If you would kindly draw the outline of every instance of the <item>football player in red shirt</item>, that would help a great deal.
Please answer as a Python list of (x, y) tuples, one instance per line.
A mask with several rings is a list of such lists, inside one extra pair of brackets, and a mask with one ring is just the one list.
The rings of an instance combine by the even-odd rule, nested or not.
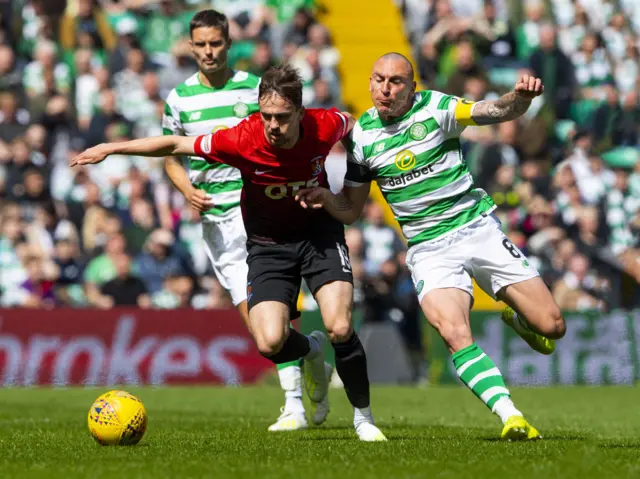
[(316, 402), (322, 401), (328, 392), (328, 381), (325, 375), (323, 351), (325, 335), (317, 330), (307, 337), (289, 327), (290, 320), (297, 317), (296, 304), (302, 277), (306, 281), (318, 304), (336, 356), (336, 368), (343, 382), (349, 400), (354, 408), (354, 424), (357, 435), (362, 441), (385, 441), (385, 437), (375, 425), (370, 409), (370, 397), (365, 352), (351, 322), (353, 299), (352, 271), (342, 225), (324, 210), (304, 210), (294, 198), (301, 188), (329, 185), (323, 164), (332, 147), (350, 131), (354, 122), (352, 116), (334, 109), (303, 109), (302, 104), (302, 82), (297, 71), (287, 64), (268, 69), (263, 77), (259, 89), (260, 112), (252, 115), (235, 127), (199, 137), (165, 136), (95, 146), (72, 159), (71, 166), (98, 163), (111, 154), (126, 154), (157, 157), (172, 155), (198, 155), (209, 161), (228, 164), (240, 169), (243, 179), (241, 205), (248, 242), (248, 303), (251, 332), (261, 354), (277, 364), (304, 358), (305, 382), (310, 398)]

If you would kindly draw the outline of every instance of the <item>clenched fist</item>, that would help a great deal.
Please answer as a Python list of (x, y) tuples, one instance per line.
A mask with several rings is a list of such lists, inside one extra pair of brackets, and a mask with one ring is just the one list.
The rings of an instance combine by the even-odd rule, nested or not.
[(514, 87), (514, 91), (517, 96), (530, 100), (540, 95), (544, 92), (544, 86), (541, 79), (534, 76), (527, 75), (523, 75)]
[(214, 202), (210, 199), (208, 195), (204, 190), (197, 189), (193, 188), (186, 196), (186, 198), (194, 209), (200, 212), (205, 212), (215, 206)]

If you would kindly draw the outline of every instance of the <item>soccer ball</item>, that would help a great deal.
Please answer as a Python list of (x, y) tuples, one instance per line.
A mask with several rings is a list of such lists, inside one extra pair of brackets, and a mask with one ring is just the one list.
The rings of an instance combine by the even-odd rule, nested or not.
[(133, 445), (138, 443), (145, 433), (147, 424), (147, 416), (143, 403), (135, 396), (122, 390), (114, 390), (103, 394), (97, 398), (90, 408), (88, 416), (88, 426), (92, 435), (100, 445)]

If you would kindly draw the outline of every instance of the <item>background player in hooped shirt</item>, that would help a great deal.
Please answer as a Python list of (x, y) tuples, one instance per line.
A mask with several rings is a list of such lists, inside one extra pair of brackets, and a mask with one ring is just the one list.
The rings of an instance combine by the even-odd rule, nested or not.
[(409, 245), (407, 261), (422, 308), (428, 320), (438, 331), (451, 351), (458, 376), (503, 422), (502, 438), (511, 440), (540, 438), (538, 431), (529, 424), (515, 407), (500, 372), (494, 363), (473, 341), (469, 324), (469, 315), (473, 300), (472, 276), (482, 289), (509, 304), (502, 317), (533, 349), (544, 354), (551, 354), (555, 348), (554, 340), (565, 334), (565, 324), (558, 306), (536, 270), (501, 231), (499, 220), (491, 214), (496, 205), (482, 189), (475, 188), (460, 149), (459, 137), (465, 126), (497, 123), (516, 119), (528, 109), (532, 99), (543, 92), (542, 80), (525, 75), (516, 84), (514, 90), (497, 100), (474, 103), (435, 91), (416, 92), (412, 65), (404, 56), (391, 52), (376, 60), (370, 80), (370, 92), (374, 106), (361, 117), (353, 130), (344, 191), (336, 195), (327, 189), (319, 187), (299, 191), (298, 198), (304, 207), (323, 208), (344, 223), (350, 224), (359, 217), (369, 193), (370, 182), (375, 179), (401, 227)]
[[(228, 18), (216, 10), (202, 10), (194, 15), (190, 23), (191, 47), (199, 71), (170, 92), (166, 100), (163, 118), (163, 131), (165, 135), (196, 136), (235, 126), (251, 114), (258, 111), (258, 92), (259, 78), (246, 72), (230, 70), (227, 60), (230, 43)], [(189, 168), (188, 174), (179, 158), (170, 156), (165, 159), (165, 171), (173, 183), (195, 209), (201, 212), (204, 246), (218, 280), (231, 296), (233, 302), (248, 327), (247, 290), (246, 286), (247, 266), (246, 237), (240, 207), (242, 180), (240, 171), (228, 165), (208, 162), (196, 155), (188, 158)], [(268, 428), (271, 432), (302, 429), (307, 427), (302, 395), (302, 375), (299, 361), (277, 364), (280, 383), (285, 393), (285, 405), (278, 420)], [(312, 420), (315, 424), (323, 423), (329, 409), (328, 398), (320, 404), (313, 403), (315, 411)]]
[(261, 353), (276, 364), (304, 358), (305, 381), (311, 400), (321, 402), (329, 391), (323, 356), (324, 333), (315, 331), (308, 337), (289, 327), (289, 321), (297, 316), (296, 303), (302, 277), (306, 281), (318, 304), (336, 356), (336, 368), (343, 382), (346, 394), (354, 409), (354, 425), (357, 436), (364, 441), (386, 441), (385, 435), (375, 426), (370, 407), (370, 394), (365, 351), (350, 322), (353, 303), (353, 278), (342, 224), (322, 209), (311, 211), (301, 208), (294, 196), (302, 188), (329, 186), (323, 163), (333, 145), (344, 137), (353, 127), (353, 118), (335, 109), (303, 109), (302, 104), (302, 82), (297, 71), (286, 64), (267, 70), (259, 86), (260, 113), (253, 115), (235, 127), (198, 137), (164, 136), (96, 146), (72, 159), (71, 166), (102, 162), (109, 154), (122, 153), (144, 156), (197, 155), (210, 161), (228, 164), (239, 169), (243, 180), (241, 207), (248, 240), (248, 299), (250, 330)]

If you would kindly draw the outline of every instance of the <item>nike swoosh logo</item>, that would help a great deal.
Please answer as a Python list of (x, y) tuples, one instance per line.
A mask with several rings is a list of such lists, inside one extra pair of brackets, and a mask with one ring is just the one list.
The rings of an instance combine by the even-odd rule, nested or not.
[(263, 175), (273, 170), (265, 170), (263, 171), (259, 170), (255, 170), (255, 174), (258, 175)]

